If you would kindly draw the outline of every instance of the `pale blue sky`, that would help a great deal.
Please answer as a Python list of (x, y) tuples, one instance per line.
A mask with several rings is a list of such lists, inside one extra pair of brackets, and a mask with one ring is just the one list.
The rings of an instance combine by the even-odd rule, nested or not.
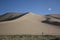
[[(0, 0), (0, 14), (3, 14), (7, 12), (32, 12), (38, 14), (46, 15), (47, 14), (59, 13), (60, 15), (60, 0)], [(48, 10), (49, 9), (51, 10)]]

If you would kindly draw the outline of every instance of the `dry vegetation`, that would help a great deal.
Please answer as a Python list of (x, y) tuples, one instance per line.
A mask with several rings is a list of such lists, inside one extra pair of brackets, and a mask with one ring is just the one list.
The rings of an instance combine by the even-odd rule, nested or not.
[(0, 40), (60, 40), (60, 35), (0, 35)]

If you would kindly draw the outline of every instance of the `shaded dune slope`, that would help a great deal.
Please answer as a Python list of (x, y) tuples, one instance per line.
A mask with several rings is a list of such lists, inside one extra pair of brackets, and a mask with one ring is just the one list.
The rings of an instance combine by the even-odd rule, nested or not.
[(44, 23), (41, 23), (43, 22), (41, 21), (46, 19), (45, 16), (34, 14), (30, 12), (29, 13), (23, 16), (18, 18), (18, 19), (4, 22), (0, 22), (0, 35), (14, 35), (19, 34), (17, 35), (28, 34), (37, 35), (41, 35), (43, 31), (44, 34), (55, 35), (60, 35), (60, 34), (59, 30), (60, 32), (60, 26), (53, 25)]
[(7, 13), (6, 13), (2, 15), (0, 15), (0, 22), (13, 20), (23, 16), (29, 12), (22, 14), (24, 13), (19, 13), (13, 12), (9, 12)]
[(47, 18), (43, 21), (42, 22), (48, 23), (53, 25), (60, 26), (60, 14), (49, 14), (51, 15), (46, 15), (45, 18)]
[(52, 14), (48, 15), (45, 16), (47, 16), (58, 19), (60, 19), (60, 14)]

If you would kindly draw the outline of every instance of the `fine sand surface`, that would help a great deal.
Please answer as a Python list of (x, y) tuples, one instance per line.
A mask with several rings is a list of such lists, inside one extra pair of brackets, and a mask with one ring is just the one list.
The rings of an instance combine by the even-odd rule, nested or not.
[(34, 14), (30, 12), (30, 13), (27, 14), (17, 19), (9, 21), (0, 22), (0, 35), (14, 35), (19, 34), (17, 35), (26, 34), (39, 35), (43, 34), (41, 33), (43, 32), (45, 34), (56, 35), (60, 35), (60, 26), (51, 25), (51, 24), (42, 23), (42, 20), (45, 20), (45, 16)]

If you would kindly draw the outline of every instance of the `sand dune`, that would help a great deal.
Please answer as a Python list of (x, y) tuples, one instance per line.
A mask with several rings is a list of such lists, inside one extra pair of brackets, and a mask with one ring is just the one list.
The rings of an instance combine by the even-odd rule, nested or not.
[(17, 19), (9, 21), (0, 22), (0, 35), (9, 35), (20, 34), (18, 35), (24, 34), (28, 34), (37, 35), (41, 35), (43, 31), (44, 34), (59, 35), (60, 35), (60, 26), (53, 25), (46, 23), (42, 23), (42, 21), (46, 19), (45, 16), (41, 15), (34, 14), (30, 12), (29, 13)]

